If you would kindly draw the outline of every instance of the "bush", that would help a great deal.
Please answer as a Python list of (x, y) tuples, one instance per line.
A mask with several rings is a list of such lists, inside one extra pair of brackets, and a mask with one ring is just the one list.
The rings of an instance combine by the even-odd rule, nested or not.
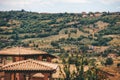
[(118, 62), (117, 67), (120, 67), (120, 63), (119, 64)]
[(52, 46), (59, 46), (59, 44), (57, 42), (53, 41), (51, 43)]
[(107, 58), (105, 64), (106, 65), (112, 65), (113, 63), (113, 59), (111, 58)]

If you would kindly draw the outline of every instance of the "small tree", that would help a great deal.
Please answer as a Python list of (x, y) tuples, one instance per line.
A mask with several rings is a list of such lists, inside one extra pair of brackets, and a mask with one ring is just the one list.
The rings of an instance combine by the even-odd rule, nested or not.
[(68, 30), (65, 30), (64, 33), (67, 34), (68, 34)]
[(70, 71), (69, 68), (70, 70), (70, 65), (65, 65), (64, 69), (66, 76), (65, 80), (70, 80), (71, 79), (70, 75)]
[(111, 58), (107, 58), (105, 64), (106, 65), (112, 65), (113, 63), (113, 59)]
[(120, 63), (118, 63), (117, 65), (118, 69), (120, 67)]

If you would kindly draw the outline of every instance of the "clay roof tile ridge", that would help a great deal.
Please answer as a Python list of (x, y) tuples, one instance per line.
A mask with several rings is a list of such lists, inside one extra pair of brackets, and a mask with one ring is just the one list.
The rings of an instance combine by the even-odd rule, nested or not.
[(40, 64), (41, 64), (52, 69), (57, 69), (58, 65), (53, 63), (40, 61), (37, 60), (37, 61), (34, 60), (33, 62)]
[(57, 67), (57, 64), (55, 64), (47, 62), (40, 61), (31, 59), (27, 59), (29, 60), (25, 60), (17, 62), (12, 63), (2, 66), (2, 69), (5, 70), (53, 70), (57, 69), (58, 65)]

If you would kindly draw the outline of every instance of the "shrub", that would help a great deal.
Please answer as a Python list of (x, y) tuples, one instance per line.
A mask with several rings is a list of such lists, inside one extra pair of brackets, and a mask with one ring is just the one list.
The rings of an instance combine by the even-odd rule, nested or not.
[(107, 58), (105, 64), (106, 65), (112, 65), (113, 63), (113, 59), (111, 58)]

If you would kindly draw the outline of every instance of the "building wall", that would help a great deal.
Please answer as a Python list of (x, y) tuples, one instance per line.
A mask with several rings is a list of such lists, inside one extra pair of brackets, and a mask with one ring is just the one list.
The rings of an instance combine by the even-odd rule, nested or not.
[(38, 56), (38, 59), (36, 59), (42, 61), (42, 56)]
[(4, 80), (4, 77), (0, 77), (0, 80)]
[(29, 80), (45, 80), (42, 78), (37, 77), (36, 78), (32, 78)]
[[(6, 72), (5, 71), (5, 75), (2, 79), (1, 77), (0, 80), (51, 80), (48, 78), (52, 78), (51, 77), (50, 73), (43, 73), (44, 77), (43, 78), (37, 77), (32, 77), (32, 75), (30, 74), (34, 74), (36, 73), (30, 73), (29, 75), (24, 73), (14, 73), (10, 72), (12, 73)], [(25, 77), (25, 75), (26, 75), (26, 76)]]
[(47, 62), (51, 62), (51, 57), (47, 57)]
[(48, 78), (51, 78), (51, 74), (49, 73), (41, 73), (45, 76), (43, 77), (38, 77), (40, 76), (36, 77), (32, 77), (32, 75), (37, 74), (35, 73), (31, 73), (31, 78), (30, 80), (51, 80)]
[(5, 75), (4, 80), (11, 80), (11, 74), (9, 73), (5, 73)]
[(23, 57), (15, 56), (17, 57), (13, 57), (13, 62), (15, 62), (19, 61), (24, 60), (24, 57)]

